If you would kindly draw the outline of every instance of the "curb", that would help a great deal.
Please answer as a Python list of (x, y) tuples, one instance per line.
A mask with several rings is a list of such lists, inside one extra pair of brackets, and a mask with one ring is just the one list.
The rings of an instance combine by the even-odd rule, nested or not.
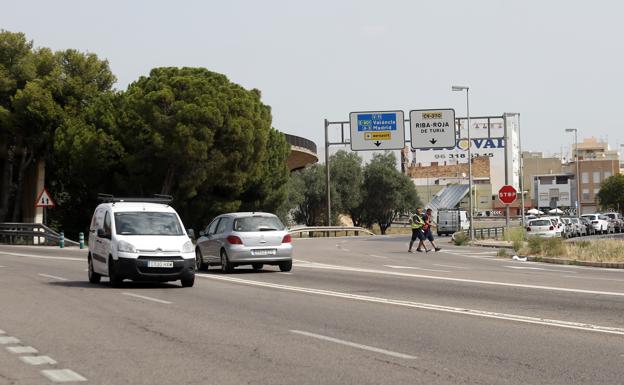
[(489, 244), (475, 243), (470, 244), (473, 246), (491, 248), (496, 248), (513, 249), (513, 245), (503, 245)]
[(609, 268), (620, 269), (624, 269), (624, 262), (601, 262), (583, 261), (567, 259), (555, 258), (551, 257), (531, 256), (527, 256), (527, 261), (536, 262), (541, 262), (554, 264), (569, 265), (573, 265), (589, 267)]

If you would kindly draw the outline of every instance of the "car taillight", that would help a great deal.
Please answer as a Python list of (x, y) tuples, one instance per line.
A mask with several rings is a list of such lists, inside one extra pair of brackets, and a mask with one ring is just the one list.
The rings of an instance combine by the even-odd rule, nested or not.
[(292, 242), (292, 238), (290, 234), (287, 234), (283, 237), (282, 242), (283, 243), (290, 243)]
[(231, 235), (226, 238), (228, 242), (229, 243), (235, 245), (233, 244), (238, 244), (242, 245), (243, 243), (241, 239), (237, 236)]
[(554, 228), (555, 227), (551, 226), (550, 225), (549, 230), (554, 230)]
[(527, 226), (526, 231), (531, 231), (531, 229), (532, 228), (528, 227)]

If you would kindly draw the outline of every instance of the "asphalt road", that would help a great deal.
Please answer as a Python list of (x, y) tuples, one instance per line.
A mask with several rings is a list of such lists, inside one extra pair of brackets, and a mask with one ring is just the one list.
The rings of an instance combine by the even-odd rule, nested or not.
[(406, 236), (295, 240), (295, 263), (292, 273), (282, 273), (272, 266), (259, 273), (243, 267), (228, 276), (214, 269), (199, 275), (193, 288), (181, 288), (179, 282), (168, 284), (125, 283), (121, 289), (110, 288), (106, 282), (95, 286), (87, 282), (86, 250), (34, 247), (0, 246), (0, 384), (51, 384), (63, 380), (105, 385), (130, 384), (624, 384), (624, 271), (520, 262), (494, 257), (495, 250), (452, 246), (442, 242), (443, 252), (408, 254)]

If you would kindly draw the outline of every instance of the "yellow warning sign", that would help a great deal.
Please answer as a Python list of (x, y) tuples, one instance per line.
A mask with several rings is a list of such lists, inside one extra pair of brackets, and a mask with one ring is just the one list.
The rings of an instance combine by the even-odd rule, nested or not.
[(391, 132), (387, 131), (379, 131), (377, 132), (365, 132), (364, 135), (364, 139), (367, 140), (375, 140), (373, 141), (382, 140), (391, 140)]

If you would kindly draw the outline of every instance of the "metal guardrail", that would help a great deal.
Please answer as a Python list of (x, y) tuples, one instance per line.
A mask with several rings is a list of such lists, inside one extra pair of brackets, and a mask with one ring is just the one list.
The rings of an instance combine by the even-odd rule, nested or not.
[[(37, 223), (0, 223), (0, 243), (13, 244), (35, 244), (35, 238), (41, 238), (45, 239), (44, 244), (60, 244), (61, 235), (57, 232), (45, 225)], [(78, 242), (69, 239), (65, 237), (64, 240), (65, 245), (79, 246)]]
[[(496, 239), (503, 238), (505, 233), (506, 229), (505, 227), (491, 227), (489, 228), (477, 228), (473, 229), (475, 239)], [(467, 235), (469, 235), (469, 230), (462, 230)]]
[(307, 149), (314, 153), (315, 154), (317, 154), (317, 148), (316, 144), (312, 141), (298, 136), (288, 134), (284, 134), (287, 142), (291, 145)]
[(337, 233), (344, 232), (347, 236), (351, 231), (357, 236), (360, 232), (365, 233), (371, 235), (375, 235), (374, 233), (367, 229), (361, 227), (347, 226), (317, 226), (313, 227), (302, 227), (289, 229), (289, 233), (292, 234), (298, 233), (302, 239), (304, 233), (308, 233), (308, 237), (312, 238), (316, 234), (320, 234), (320, 236), (329, 237), (332, 232), (334, 233), (334, 237), (336, 237)]

